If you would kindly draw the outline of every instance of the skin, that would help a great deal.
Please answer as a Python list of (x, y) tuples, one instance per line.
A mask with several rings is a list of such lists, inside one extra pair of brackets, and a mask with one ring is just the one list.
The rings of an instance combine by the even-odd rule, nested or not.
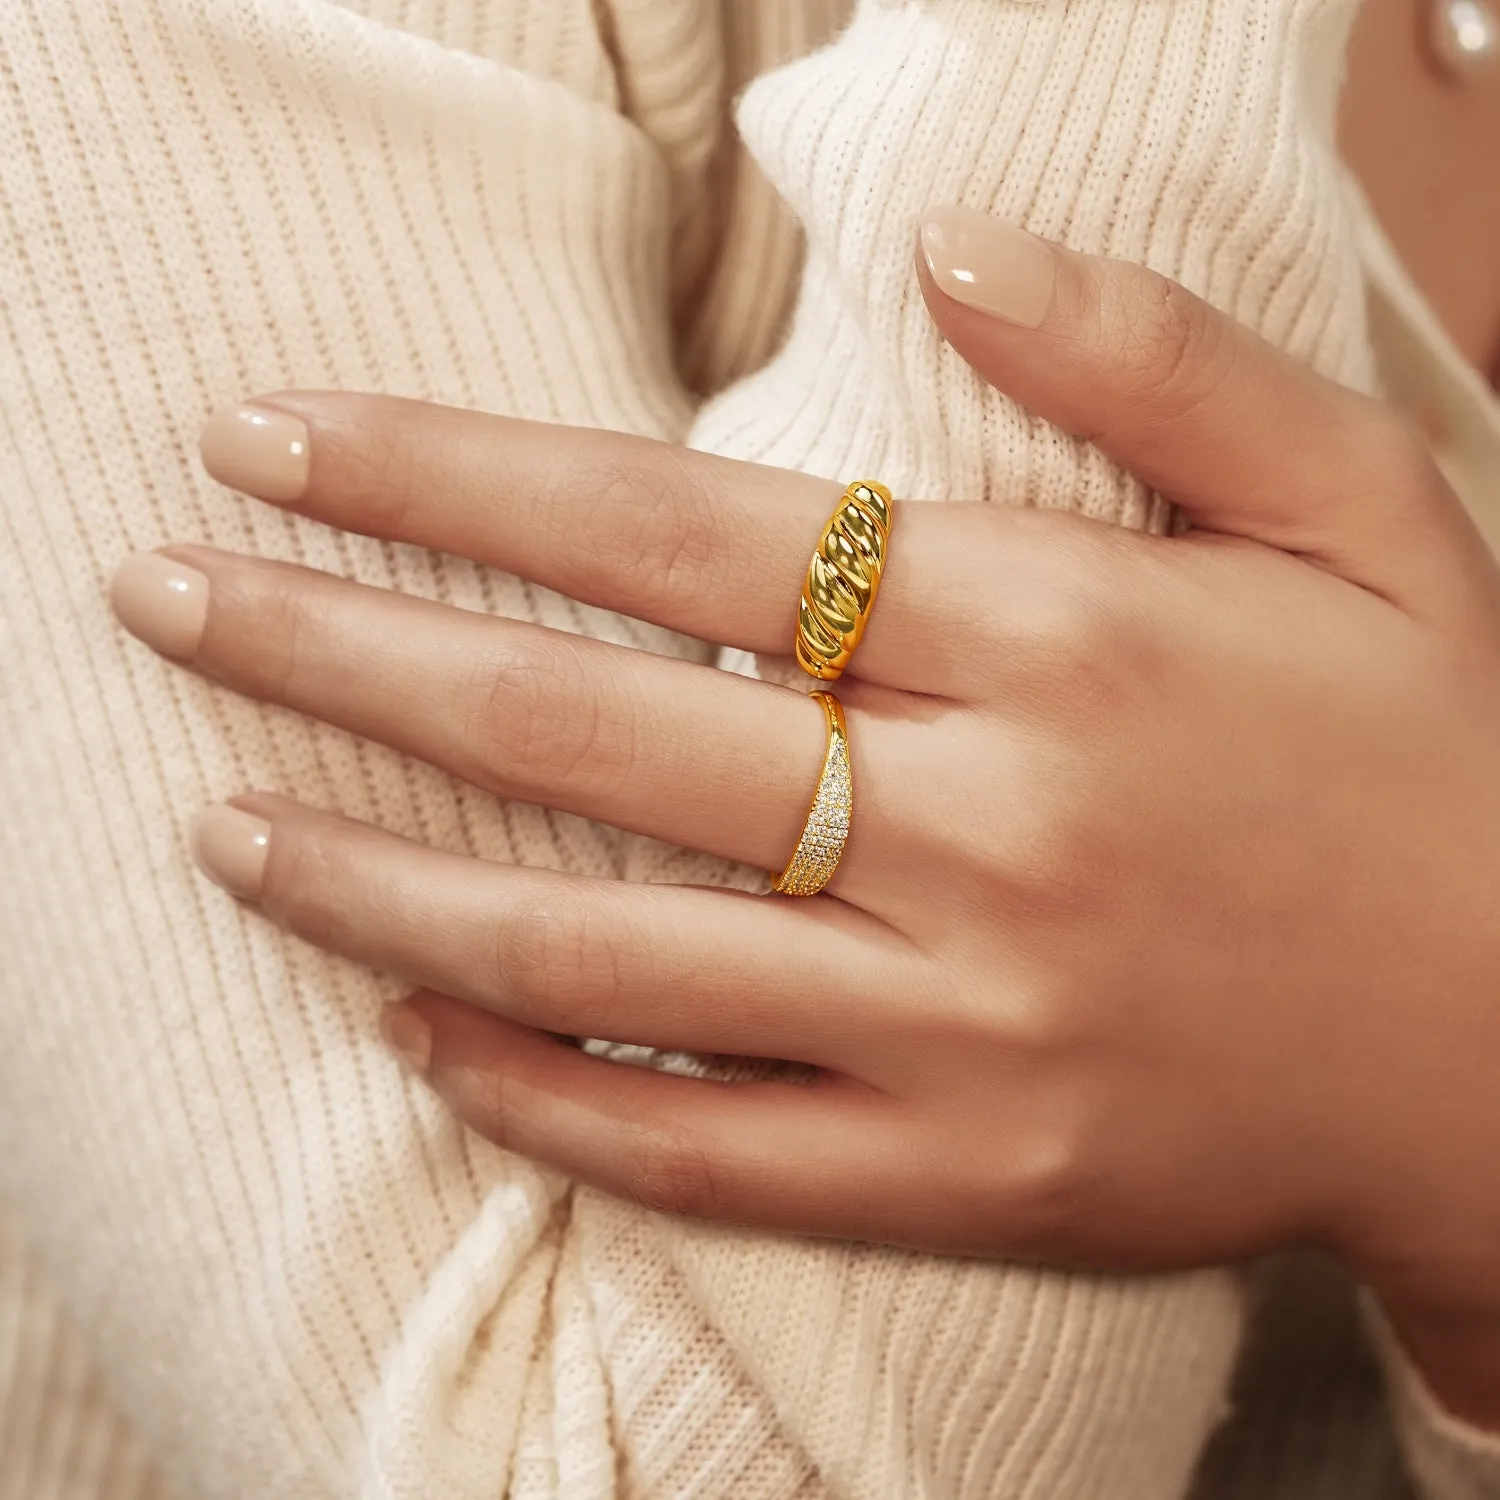
[[(829, 895), (801, 903), (613, 884), (452, 858), (265, 792), (235, 800), (272, 824), (259, 909), (293, 933), (424, 986), (386, 1021), (442, 1097), (478, 1132), (656, 1209), (950, 1251), (1132, 1269), (1220, 1262), (1293, 1241), (1327, 1245), (1372, 1286), (1439, 1397), (1460, 1417), (1500, 1428), (1500, 1120), (1494, 1107), (1500, 820), (1492, 753), (1500, 727), (1500, 580), (1412, 433), (1381, 409), (1317, 380), (1146, 272), (1070, 257), (1044, 327), (1021, 331), (961, 308), (923, 281), (937, 323), (985, 377), (1053, 422), (1092, 439), (1184, 506), (1195, 529), (1168, 541), (1117, 534), (1078, 519), (965, 505), (901, 507), (891, 566), (869, 634), (840, 690), (849, 714), (859, 796), (857, 828)], [(795, 842), (821, 746), (821, 714), (785, 690), (393, 596), (263, 560), (177, 546), (212, 583), (207, 630), (185, 666), (430, 760), (480, 785), (775, 869)], [(601, 434), (576, 434), (372, 397), (298, 393), (271, 398), (312, 428), (312, 479), (295, 508), (328, 523), (472, 556), (607, 607), (752, 649), (788, 654), (789, 600), (836, 494), (819, 482)], [(1443, 83), (1412, 45), (1426, 14), (1419, 0), (1369, 4), (1355, 33), (1340, 143), (1402, 255), (1461, 348), (1482, 370), (1500, 371), (1500, 195), (1479, 193), (1500, 136), (1500, 87)], [(612, 1067), (557, 1043), (553, 1032), (800, 1060), (818, 1068), (813, 1084), (719, 1085)], [(420, 496), (385, 486), (380, 475), (423, 473)], [(1270, 453), (1250, 435), (1273, 426), (1288, 437)], [(950, 578), (941, 611), (919, 580)]]
[[(1384, 407), (1321, 379), (1153, 272), (1056, 250), (1057, 284), (1040, 328), (1012, 326), (951, 302), (918, 267), (932, 314), (953, 346), (989, 381), (1067, 431), (1085, 436), (1183, 507), (1188, 534), (1155, 539), (1065, 515), (970, 504), (898, 505), (891, 564), (866, 638), (842, 682), (860, 795), (854, 835), (827, 895), (799, 901), (598, 880), (459, 859), (267, 793), (235, 800), (271, 825), (257, 906), (287, 930), (421, 987), (386, 1022), (437, 1092), (482, 1135), (660, 1211), (953, 1252), (1131, 1269), (1219, 1263), (1293, 1241), (1327, 1245), (1373, 1287), (1440, 1396), (1458, 1416), (1500, 1425), (1500, 1125), (1492, 1077), (1500, 1046), (1500, 779), (1500, 573), (1412, 429)], [(794, 845), (824, 743), (820, 710), (793, 690), (367, 588), (308, 570), (194, 546), (165, 549), (209, 579), (206, 628), (182, 663), (236, 691), (296, 708), (429, 761), (482, 787), (773, 869)], [(331, 525), (469, 556), (590, 602), (733, 646), (790, 655), (793, 599), (838, 487), (615, 434), (575, 432), (374, 396), (282, 392), (262, 401), (310, 428), (310, 481), (291, 507)], [(726, 1085), (615, 1066), (560, 1043), (553, 1033), (804, 1062), (814, 1081)]]
[(1351, 43), (1348, 80), (1341, 99), (1340, 150), (1359, 178), (1401, 257), (1459, 347), (1475, 365), (1500, 385), (1500, 193), (1494, 189), (1496, 156), (1500, 149), (1500, 74), (1466, 83), (1455, 82), (1433, 65), (1424, 47), (1430, 0), (1373, 0), (1362, 8)]

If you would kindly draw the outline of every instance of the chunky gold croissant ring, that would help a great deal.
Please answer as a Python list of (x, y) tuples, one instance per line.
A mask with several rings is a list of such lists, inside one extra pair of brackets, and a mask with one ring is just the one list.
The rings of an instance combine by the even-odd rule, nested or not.
[(885, 562), (893, 511), (891, 492), (872, 480), (850, 484), (823, 534), (810, 566), (799, 607), (796, 656), (804, 671), (823, 681), (836, 680), (843, 672), (863, 634), (878, 591)]
[(828, 739), (824, 764), (798, 845), (784, 872), (772, 878), (774, 892), (792, 896), (811, 896), (820, 893), (831, 879), (841, 859), (852, 822), (852, 778), (846, 723), (841, 703), (832, 693), (819, 690), (809, 695), (822, 705), (827, 721)]

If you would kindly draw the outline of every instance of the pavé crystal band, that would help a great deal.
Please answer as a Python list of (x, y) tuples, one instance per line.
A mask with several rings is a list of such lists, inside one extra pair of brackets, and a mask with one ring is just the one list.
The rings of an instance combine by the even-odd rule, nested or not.
[(844, 850), (852, 822), (852, 777), (845, 717), (840, 701), (830, 692), (819, 690), (810, 695), (825, 711), (828, 733), (828, 744), (822, 771), (797, 848), (785, 870), (773, 879), (773, 890), (780, 895), (811, 896), (821, 892), (834, 874)]
[(885, 562), (893, 511), (891, 492), (871, 480), (850, 484), (823, 534), (810, 565), (799, 607), (796, 654), (802, 668), (818, 680), (833, 681), (841, 675), (861, 639), (878, 591)]

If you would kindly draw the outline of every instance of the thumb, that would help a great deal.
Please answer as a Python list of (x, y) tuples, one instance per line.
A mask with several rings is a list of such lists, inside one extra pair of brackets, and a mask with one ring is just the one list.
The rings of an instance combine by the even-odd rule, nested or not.
[(1086, 439), (1180, 507), (1194, 527), (1246, 537), (1300, 555), (1416, 611), (1453, 594), (1455, 566), (1467, 571), (1488, 554), (1412, 425), (1389, 408), (1313, 372), (1176, 283), (1141, 266), (1081, 254), (969, 209), (945, 208), (928, 213), (920, 228), (919, 274), (928, 306), (946, 339), (989, 383), (1069, 433)]

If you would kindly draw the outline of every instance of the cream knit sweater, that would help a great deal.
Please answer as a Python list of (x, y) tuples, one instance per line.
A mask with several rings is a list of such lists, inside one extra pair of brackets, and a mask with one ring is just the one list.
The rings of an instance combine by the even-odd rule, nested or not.
[[(831, 476), (876, 471), (902, 495), (1072, 507), (1134, 527), (1161, 519), (1138, 484), (989, 391), (939, 343), (912, 285), (912, 219), (924, 205), (962, 199), (1084, 248), (1151, 262), (1341, 380), (1374, 379), (1355, 238), (1329, 136), (1350, 0), (859, 0), (700, 0), (8, 0), (0, 9), (0, 607), (0, 1203), (0, 1495), (6, 1500), (363, 1496), (381, 1500), (707, 1499), (1166, 1500), (1183, 1494), (1226, 1402), (1245, 1298), (1229, 1272), (1114, 1280), (668, 1223), (581, 1189), (464, 1135), (378, 1049), (372, 1020), (389, 984), (282, 937), (192, 874), (182, 832), (201, 804), (253, 786), (280, 788), (453, 850), (638, 879), (739, 879), (739, 872), (539, 809), (504, 806), (372, 746), (214, 690), (125, 640), (103, 603), (107, 574), (127, 551), (186, 538), (295, 558), (371, 582), (693, 657), (707, 649), (454, 560), (324, 530), (216, 489), (190, 456), (198, 423), (219, 402), (287, 384), (371, 388), (553, 420), (629, 429)], [(1500, 1495), (1500, 1444), (1445, 1421), (1403, 1375), (1404, 1429), (1429, 1500)], [(1391, 1474), (1349, 1460), (1324, 1493), (1390, 1495)], [(739, 108), (740, 147), (725, 102), (761, 73)]]

